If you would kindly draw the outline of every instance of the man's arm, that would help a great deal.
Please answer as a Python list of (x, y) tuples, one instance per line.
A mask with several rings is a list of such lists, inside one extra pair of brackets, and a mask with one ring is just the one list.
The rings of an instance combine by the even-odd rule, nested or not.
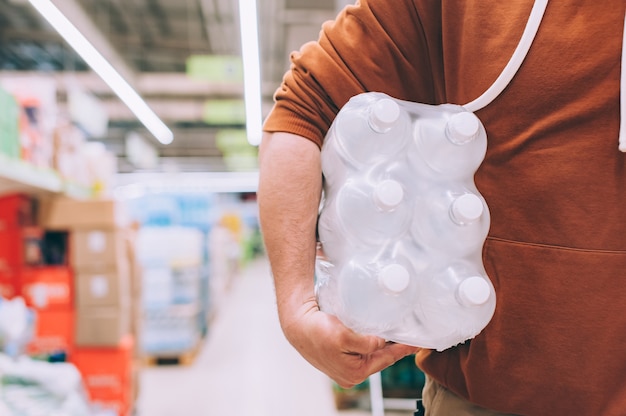
[(351, 387), (361, 382), (371, 374), (387, 367), (406, 355), (416, 353), (416, 348), (386, 342), (381, 338), (356, 334), (342, 324), (334, 317), (320, 311), (314, 294), (314, 275), (316, 244), (315, 231), (322, 186), (320, 151), (316, 144), (302, 137), (287, 133), (266, 133), (260, 148), (260, 179), (258, 195), (261, 227), (274, 278), (279, 318), (285, 336), (307, 361), (344, 387)]

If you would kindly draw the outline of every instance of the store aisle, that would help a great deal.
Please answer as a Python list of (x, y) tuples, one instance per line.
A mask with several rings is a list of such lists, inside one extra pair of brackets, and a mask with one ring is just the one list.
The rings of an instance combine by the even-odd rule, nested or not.
[(280, 329), (275, 310), (275, 300), (267, 259), (257, 260), (243, 270), (234, 280), (230, 290), (209, 330), (205, 344), (192, 366), (161, 366), (142, 369), (140, 392), (138, 403), (138, 416), (296, 416), (368, 415), (368, 412), (336, 412), (330, 380), (303, 360), (284, 338)]

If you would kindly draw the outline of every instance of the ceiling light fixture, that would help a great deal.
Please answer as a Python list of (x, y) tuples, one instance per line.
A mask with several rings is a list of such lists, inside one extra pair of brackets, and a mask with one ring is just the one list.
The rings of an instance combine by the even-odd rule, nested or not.
[(103, 80), (156, 138), (160, 143), (167, 144), (173, 142), (173, 133), (137, 93), (112, 66), (50, 0), (29, 0), (32, 5), (82, 58)]
[(262, 135), (262, 114), (260, 72), (259, 47), (256, 0), (239, 0), (240, 31), (241, 35), (242, 57), (244, 77), (244, 95), (246, 115), (246, 129), (248, 142), (252, 145), (256, 146), (260, 144)]

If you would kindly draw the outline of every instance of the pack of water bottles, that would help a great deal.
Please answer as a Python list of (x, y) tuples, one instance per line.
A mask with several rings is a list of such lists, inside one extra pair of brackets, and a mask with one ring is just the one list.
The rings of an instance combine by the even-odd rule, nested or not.
[(434, 106), (398, 100), (376, 91), (354, 96), (339, 112), (326, 137), (321, 154), (324, 179), (323, 201), (318, 224), (318, 231), (321, 248), (316, 265), (316, 292), (321, 310), (336, 316), (348, 327), (360, 333), (377, 335), (387, 340), (441, 351), (474, 337), (488, 324), (495, 310), (495, 292), (482, 263), (482, 249), (490, 224), (489, 208), (475, 185), (473, 178), (485, 155), (487, 142), (485, 129), (477, 117), (460, 106), (449, 104)]

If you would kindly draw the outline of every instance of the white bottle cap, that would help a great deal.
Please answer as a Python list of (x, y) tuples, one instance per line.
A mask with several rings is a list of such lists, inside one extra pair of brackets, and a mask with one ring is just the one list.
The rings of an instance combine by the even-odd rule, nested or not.
[(392, 99), (385, 98), (380, 100), (379, 100), (373, 104), (370, 116), (370, 125), (377, 133), (383, 133), (389, 130), (396, 123), (400, 116), (400, 106)]
[(392, 209), (398, 206), (402, 202), (404, 195), (404, 191), (400, 183), (394, 180), (387, 179), (377, 184), (374, 190), (374, 199), (381, 209)]
[(471, 223), (479, 219), (483, 213), (484, 207), (481, 199), (476, 194), (467, 193), (458, 197), (452, 202), (451, 209), (451, 213), (454, 220), (460, 225)]
[(462, 303), (467, 306), (479, 306), (487, 302), (491, 293), (489, 284), (485, 280), (485, 279), (479, 276), (474, 276), (466, 279), (461, 282), (458, 287), (458, 295)]
[(379, 281), (383, 286), (387, 290), (394, 293), (399, 293), (403, 291), (409, 286), (410, 276), (406, 268), (398, 264), (392, 264), (384, 267), (379, 274)]
[(462, 113), (457, 113), (451, 116), (447, 124), (447, 131), (449, 139), (454, 143), (460, 145), (466, 144), (476, 138), (479, 132), (480, 127), (480, 123), (477, 117), (472, 112), (460, 112)]

